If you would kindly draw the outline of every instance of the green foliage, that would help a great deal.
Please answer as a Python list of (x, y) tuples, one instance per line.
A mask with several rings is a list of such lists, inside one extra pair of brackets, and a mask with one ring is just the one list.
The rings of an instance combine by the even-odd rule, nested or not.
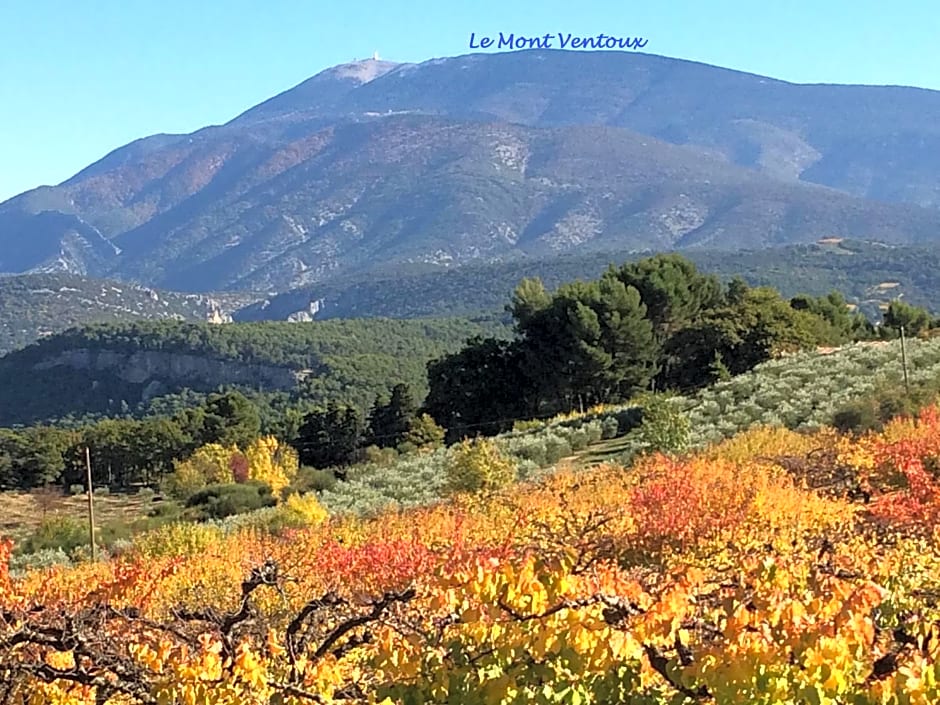
[(516, 471), (514, 463), (503, 455), (491, 440), (480, 438), (476, 439), (466, 439), (455, 448), (446, 470), (447, 487), (450, 492), (486, 492), (495, 490), (505, 486), (516, 479)]
[(750, 288), (742, 279), (733, 279), (724, 290), (717, 278), (700, 274), (693, 263), (678, 255), (659, 255), (608, 270), (598, 281), (566, 283), (550, 295), (538, 279), (524, 279), (517, 288), (507, 309), (514, 316), (519, 339), (510, 343), (491, 340), (471, 340), (463, 350), (429, 365), (429, 392), (424, 409), (449, 430), (448, 441), (476, 432), (492, 435), (508, 429), (513, 419), (537, 417), (598, 404), (620, 403), (650, 386), (687, 391), (742, 373), (771, 358), (799, 350), (873, 334), (859, 317), (850, 315), (844, 299), (836, 292), (817, 300), (806, 296), (787, 302), (771, 287)]
[(807, 311), (817, 316), (819, 320), (816, 324), (816, 338), (819, 344), (833, 346), (841, 345), (856, 340), (875, 338), (874, 326), (861, 313), (854, 313), (842, 293), (835, 291), (817, 298), (802, 294), (791, 299), (790, 304), (793, 309), (800, 311)]
[(869, 431), (881, 431), (886, 423), (896, 416), (902, 415), (913, 416), (922, 408), (932, 403), (940, 394), (940, 380), (931, 379), (922, 381), (912, 386), (910, 393), (901, 385), (894, 383), (881, 385), (870, 393), (856, 399), (839, 408), (832, 416), (832, 425), (843, 432), (863, 433)]
[(898, 331), (903, 327), (907, 335), (913, 336), (926, 330), (931, 326), (932, 320), (929, 312), (925, 309), (900, 301), (893, 301), (889, 305), (884, 315), (883, 323), (885, 327)]
[(659, 452), (667, 454), (680, 453), (689, 449), (691, 438), (691, 424), (688, 417), (670, 396), (659, 394), (642, 395), (638, 400), (642, 411), (642, 422), (632, 433), (640, 449), (644, 452)]
[(311, 412), (304, 419), (294, 443), (302, 464), (321, 468), (346, 465), (356, 460), (363, 439), (364, 421), (358, 410), (351, 407), (332, 403), (325, 409)]
[(438, 425), (430, 415), (426, 414), (421, 414), (415, 416), (411, 419), (407, 433), (405, 434), (403, 443), (418, 448), (438, 447), (444, 443), (446, 433), (445, 429)]
[[(0, 359), (0, 425), (35, 423), (44, 420), (60, 420), (70, 415), (144, 416), (149, 412), (151, 395), (166, 396), (190, 390), (187, 403), (201, 403), (200, 396), (226, 388), (252, 394), (281, 392), (320, 406), (335, 400), (364, 409), (396, 382), (408, 383), (418, 399), (426, 392), (425, 367), (428, 361), (455, 350), (468, 338), (481, 333), (507, 337), (510, 328), (496, 321), (456, 319), (400, 320), (330, 320), (305, 324), (278, 322), (219, 325), (159, 321), (92, 325), (51, 336)], [(65, 355), (77, 360), (122, 359), (129, 365), (148, 354), (165, 356), (151, 359), (143, 379), (117, 374), (118, 369), (54, 365), (38, 376), (32, 372), (34, 365)], [(177, 368), (191, 366), (191, 358), (199, 358), (199, 364), (185, 373)]]
[(309, 492), (321, 492), (332, 489), (336, 485), (337, 480), (334, 474), (328, 470), (319, 469), (307, 466), (301, 466), (287, 491), (288, 494), (293, 493), (303, 494)]
[(60, 550), (67, 554), (71, 554), (79, 547), (89, 545), (89, 532), (88, 525), (67, 516), (56, 515), (45, 518), (37, 528), (18, 544), (17, 549), (18, 553), (34, 553), (46, 550)]
[(637, 291), (609, 275), (589, 283), (577, 282), (561, 286), (544, 308), (526, 310), (526, 317), (516, 324), (521, 336), (524, 377), (519, 382), (528, 385), (540, 402), (538, 410), (551, 409), (569, 411), (578, 403), (588, 405), (622, 400), (648, 384), (655, 370), (656, 350), (651, 323), (646, 318), (647, 310)]
[(660, 378), (660, 386), (684, 390), (695, 389), (727, 376), (740, 374), (773, 357), (803, 349), (815, 347), (821, 343), (820, 331), (828, 337), (828, 324), (813, 312), (795, 309), (774, 290), (767, 288), (749, 288), (743, 281), (735, 280), (728, 285), (724, 302), (718, 307), (704, 312), (700, 319), (674, 333), (664, 346), (664, 370)]
[(637, 290), (646, 309), (656, 337), (660, 342), (698, 318), (703, 311), (714, 308), (720, 304), (722, 297), (721, 284), (716, 276), (699, 274), (694, 263), (685, 257), (677, 254), (662, 254), (625, 264), (618, 269), (612, 266), (606, 276), (614, 277), (626, 286)]
[(377, 401), (369, 416), (368, 426), (364, 442), (381, 447), (395, 447), (404, 442), (410, 430), (417, 413), (418, 407), (408, 386), (403, 384), (396, 384), (392, 390), (391, 397), (385, 401)]
[(42, 426), (37, 426), (18, 431), (0, 429), (0, 487), (9, 488), (27, 488), (41, 486), (58, 480), (66, 466), (66, 459), (69, 449), (76, 439), (76, 434), (65, 430)]
[(216, 443), (225, 446), (247, 447), (252, 441), (260, 435), (261, 425), (258, 409), (242, 394), (236, 391), (210, 395), (206, 401), (202, 423), (203, 428), (199, 444)]
[(192, 514), (198, 519), (221, 519), (226, 517), (276, 505), (277, 501), (268, 485), (252, 481), (247, 483), (237, 484), (223, 484), (211, 485), (193, 494), (185, 503), (186, 508), (193, 510)]
[(534, 395), (520, 382), (525, 379), (523, 352), (520, 343), (478, 337), (468, 341), (462, 350), (429, 363), (427, 372), (429, 391), (422, 409), (447, 430), (447, 441), (451, 442), (479, 432), (493, 434), (510, 429), (515, 418), (534, 415)]

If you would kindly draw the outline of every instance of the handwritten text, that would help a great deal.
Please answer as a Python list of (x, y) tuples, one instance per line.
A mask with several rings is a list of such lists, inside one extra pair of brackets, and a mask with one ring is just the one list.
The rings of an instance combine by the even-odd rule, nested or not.
[(600, 34), (595, 37), (580, 37), (574, 36), (570, 33), (547, 34), (535, 37), (529, 37), (512, 33), (508, 34), (500, 32), (498, 38), (490, 37), (475, 38), (475, 32), (470, 35), (470, 49), (486, 49), (490, 48), (501, 49), (546, 49), (555, 48), (553, 42), (557, 37), (559, 49), (637, 49), (645, 47), (649, 40), (641, 38), (622, 37)]

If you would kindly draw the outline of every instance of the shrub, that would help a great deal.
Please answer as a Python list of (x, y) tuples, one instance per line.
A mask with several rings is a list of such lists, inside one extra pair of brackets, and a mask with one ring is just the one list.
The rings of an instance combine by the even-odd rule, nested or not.
[(590, 441), (588, 431), (582, 427), (571, 431), (568, 435), (568, 441), (572, 450), (575, 451), (580, 451), (587, 447)]
[(399, 458), (399, 452), (394, 448), (382, 448), (376, 445), (371, 445), (364, 449), (364, 462), (382, 466), (390, 466)]
[(302, 494), (310, 492), (321, 492), (332, 489), (336, 485), (337, 480), (333, 472), (327, 469), (319, 469), (308, 466), (303, 466), (299, 470), (296, 476), (288, 489), (288, 493), (297, 493)]
[(633, 433), (646, 452), (659, 452), (667, 454), (679, 453), (690, 447), (691, 426), (689, 418), (668, 397), (657, 394), (648, 394), (641, 399), (642, 409), (642, 423)]
[(34, 532), (29, 535), (18, 547), (18, 553), (35, 553), (39, 551), (59, 549), (70, 555), (77, 547), (89, 544), (88, 525), (70, 517), (56, 515), (43, 520)]
[(601, 438), (608, 440), (612, 438), (616, 438), (620, 433), (620, 423), (612, 416), (611, 416), (601, 421)]
[(166, 501), (152, 507), (148, 514), (149, 517), (154, 518), (174, 518), (179, 517), (182, 511), (182, 505), (174, 501)]
[(275, 510), (276, 514), (284, 516), (284, 528), (305, 528), (315, 526), (325, 521), (328, 517), (328, 513), (313, 494), (293, 494), (280, 506)]
[(410, 427), (404, 438), (404, 443), (412, 445), (416, 448), (433, 447), (438, 447), (443, 444), (446, 432), (444, 428), (437, 424), (431, 416), (427, 414), (422, 414), (411, 420)]
[(518, 420), (514, 422), (512, 429), (513, 432), (524, 432), (542, 429), (547, 424), (542, 420), (534, 419), (532, 420)]
[(186, 502), (186, 508), (196, 510), (195, 515), (202, 519), (209, 518), (218, 519), (267, 507), (275, 506), (277, 502), (269, 485), (253, 481), (243, 484), (229, 484), (211, 485), (193, 494)]
[(868, 400), (858, 400), (847, 405), (837, 411), (832, 418), (832, 425), (842, 433), (853, 432), (858, 433), (880, 429), (882, 424), (876, 406)]
[(54, 566), (70, 567), (72, 563), (70, 555), (60, 548), (47, 548), (34, 552), (12, 556), (9, 561), (9, 568), (11, 576), (16, 577), (23, 575), (26, 571), (39, 570)]
[(514, 463), (503, 455), (490, 439), (469, 439), (460, 443), (455, 449), (447, 469), (447, 487), (450, 492), (488, 492), (509, 484), (517, 477)]
[(572, 449), (567, 440), (553, 433), (546, 435), (544, 440), (545, 448), (545, 458), (544, 465), (553, 464), (565, 457), (572, 455)]
[(83, 485), (79, 484), (74, 484), (69, 486), (69, 494), (74, 495), (79, 495), (85, 493), (87, 489)]
[(150, 558), (184, 556), (191, 556), (204, 551), (222, 538), (222, 532), (216, 527), (203, 524), (183, 523), (172, 523), (137, 536), (133, 541), (133, 552), (143, 558)]

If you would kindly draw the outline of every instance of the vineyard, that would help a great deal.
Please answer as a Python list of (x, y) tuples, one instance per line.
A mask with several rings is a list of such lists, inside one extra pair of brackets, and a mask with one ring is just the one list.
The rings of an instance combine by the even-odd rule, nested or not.
[(564, 469), (528, 483), (480, 488), (427, 506), (366, 516), (333, 515), (308, 506), (308, 526), (272, 535), (249, 527), (225, 534), (210, 526), (180, 525), (137, 537), (132, 548), (112, 561), (31, 571), (20, 577), (0, 572), (0, 679), (3, 703), (30, 703), (651, 703), (935, 703), (940, 701), (940, 534), (940, 409), (931, 405), (914, 418), (897, 418), (880, 431), (853, 438), (824, 427), (808, 433), (761, 425), (683, 456), (643, 455), (628, 470), (614, 463), (578, 472)]

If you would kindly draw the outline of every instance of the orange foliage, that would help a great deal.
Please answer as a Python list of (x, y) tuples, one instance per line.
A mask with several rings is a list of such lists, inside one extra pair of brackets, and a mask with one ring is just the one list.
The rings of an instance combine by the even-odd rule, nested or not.
[[(264, 703), (532, 702), (759, 703), (798, 702), (939, 702), (937, 611), (932, 597), (940, 587), (940, 540), (908, 533), (886, 543), (856, 520), (863, 510), (894, 527), (937, 526), (939, 499), (934, 468), (940, 453), (940, 414), (933, 408), (850, 445), (827, 429), (810, 434), (758, 428), (690, 457), (647, 456), (629, 469), (606, 465), (587, 471), (564, 470), (540, 481), (485, 495), (462, 495), (436, 505), (364, 519), (335, 518), (273, 536), (250, 530), (194, 542), (189, 535), (155, 534), (121, 560), (39, 571), (11, 580), (7, 567), (12, 545), (0, 542), (0, 603), (17, 617), (0, 625), (0, 664), (14, 681), (15, 703), (92, 704), (98, 689), (113, 688), (109, 702)], [(793, 479), (778, 462), (782, 455), (809, 463), (820, 447), (852, 464), (875, 492), (870, 505), (822, 497)], [(84, 642), (52, 638), (84, 623)], [(27, 648), (12, 646), (16, 634), (38, 635)], [(143, 550), (172, 539), (172, 550)], [(80, 682), (84, 673), (96, 673), (95, 686)], [(100, 660), (80, 652), (92, 643)], [(121, 690), (122, 683), (138, 683), (141, 691)]]

